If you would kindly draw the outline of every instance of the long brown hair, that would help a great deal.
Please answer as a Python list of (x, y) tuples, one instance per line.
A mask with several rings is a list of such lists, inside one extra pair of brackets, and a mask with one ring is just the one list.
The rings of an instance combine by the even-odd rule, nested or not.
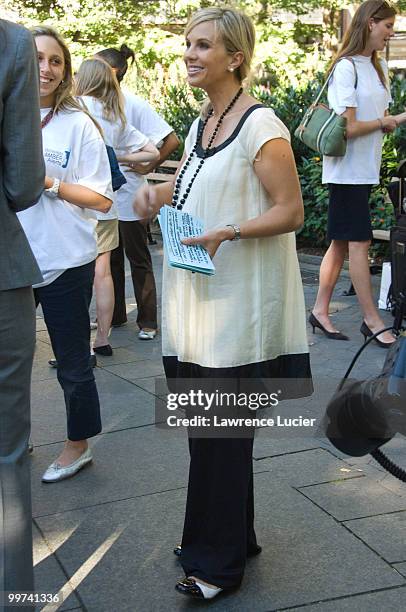
[[(330, 65), (330, 71), (341, 58), (360, 54), (364, 51), (370, 35), (369, 24), (371, 18), (376, 22), (395, 17), (397, 13), (396, 9), (386, 0), (366, 0), (358, 8), (345, 35), (340, 49)], [(371, 58), (372, 64), (377, 72), (380, 80), (387, 89), (389, 85), (377, 53), (374, 49)]]
[(64, 62), (64, 73), (63, 80), (55, 91), (55, 100), (54, 111), (56, 114), (59, 110), (72, 111), (84, 111), (72, 95), (73, 76), (71, 56), (68, 48), (64, 40), (58, 32), (50, 26), (43, 25), (39, 25), (30, 29), (34, 37), (47, 36), (53, 38), (58, 44), (63, 52)]
[(75, 76), (74, 91), (77, 96), (90, 96), (101, 101), (103, 108), (103, 114), (104, 118), (110, 121), (120, 121), (123, 128), (126, 126), (126, 118), (124, 112), (124, 99), (122, 94), (116, 77), (111, 67), (106, 61), (96, 58), (84, 60)]
[(29, 29), (35, 38), (41, 36), (48, 36), (54, 38), (62, 50), (63, 54), (65, 67), (63, 79), (55, 91), (55, 102), (53, 110), (56, 115), (60, 110), (68, 112), (83, 112), (89, 117), (99, 131), (100, 135), (104, 138), (103, 131), (101, 127), (98, 123), (91, 115), (74, 97), (72, 93), (73, 83), (73, 74), (71, 56), (68, 48), (63, 38), (56, 30), (49, 26), (39, 25)]

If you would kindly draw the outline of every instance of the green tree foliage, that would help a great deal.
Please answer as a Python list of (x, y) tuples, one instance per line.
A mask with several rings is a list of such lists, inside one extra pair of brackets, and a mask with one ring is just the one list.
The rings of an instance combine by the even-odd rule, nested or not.
[(160, 5), (159, 1), (131, 0), (85, 0), (12, 0), (8, 4), (8, 8), (12, 8), (21, 16), (23, 21), (51, 23), (61, 29), (68, 39), (86, 46), (90, 44), (114, 45), (122, 36), (131, 35), (132, 31), (142, 28), (143, 17), (156, 15)]
[[(190, 16), (197, 8), (220, 5), (219, 0), (102, 0), (6, 0), (0, 0), (0, 8), (4, 8), (26, 26), (44, 22), (57, 28), (66, 38), (77, 66), (83, 58), (105, 47), (118, 47), (124, 42), (136, 52), (136, 63), (127, 73), (124, 84), (149, 100), (174, 128), (183, 141), (193, 120), (197, 116), (203, 95), (200, 90), (195, 91), (186, 86), (182, 56), (184, 49), (183, 29)], [(341, 8), (349, 4), (343, 0), (226, 0), (227, 4), (243, 10), (253, 18), (257, 35), (256, 53), (253, 64), (252, 94), (265, 104), (272, 107), (293, 133), (305, 109), (310, 105), (320, 84), (328, 62), (338, 43), (337, 37)], [(305, 207), (305, 224), (299, 237), (302, 243), (312, 246), (325, 245), (327, 190), (321, 183), (321, 160), (292, 136), (292, 143), (301, 181)], [(391, 207), (386, 203), (385, 192), (386, 184), (394, 172), (398, 161), (406, 156), (406, 127), (385, 138), (382, 171), (382, 184), (373, 191), (373, 227), (386, 228), (392, 223)], [(393, 112), (402, 112), (406, 106), (406, 80), (394, 79), (391, 91), (395, 102)], [(306, 23), (302, 16), (321, 9), (323, 21), (317, 24)], [(406, 9), (406, 0), (400, 0), (397, 4), (400, 13)], [(288, 11), (291, 19), (285, 20), (280, 11)], [(181, 144), (177, 157), (183, 152)]]

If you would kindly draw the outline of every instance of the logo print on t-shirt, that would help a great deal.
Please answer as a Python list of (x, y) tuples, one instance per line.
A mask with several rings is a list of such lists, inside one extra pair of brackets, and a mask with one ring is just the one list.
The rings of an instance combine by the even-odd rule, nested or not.
[(58, 151), (46, 148), (45, 149), (44, 154), (45, 162), (58, 166), (62, 168), (66, 168), (70, 157), (70, 151)]

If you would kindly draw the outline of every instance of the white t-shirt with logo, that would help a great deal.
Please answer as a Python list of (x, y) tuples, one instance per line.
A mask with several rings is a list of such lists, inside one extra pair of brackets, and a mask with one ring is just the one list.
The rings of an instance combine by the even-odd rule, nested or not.
[[(144, 134), (157, 146), (168, 135), (174, 131), (146, 101), (141, 98), (126, 90), (122, 90), (125, 100), (125, 113), (128, 123)], [(133, 204), (136, 192), (146, 181), (145, 176), (134, 172), (129, 172), (125, 166), (119, 166), (127, 179), (127, 183), (122, 186), (118, 191), (116, 201), (118, 209), (118, 213), (120, 221), (132, 221), (141, 219), (135, 213), (133, 209)]]
[[(106, 119), (103, 115), (103, 106), (100, 100), (89, 96), (80, 96), (89, 112), (96, 120), (102, 128), (105, 143), (113, 148), (116, 153), (123, 154), (134, 153), (141, 150), (149, 141), (148, 137), (143, 135), (140, 131), (128, 123), (123, 127), (120, 120), (117, 122)], [(117, 204), (116, 206), (118, 194), (124, 186), (114, 193), (113, 205), (108, 213), (95, 212), (98, 220), (109, 220), (118, 218)], [(126, 171), (125, 176), (128, 180), (129, 173)]]
[[(87, 264), (97, 258), (97, 244), (95, 230), (97, 222), (95, 211), (79, 207), (60, 198), (50, 196), (44, 191), (38, 203), (25, 211), (19, 212), (18, 216), (44, 278), (44, 282), (34, 287), (41, 287), (51, 283), (68, 269)], [(85, 113), (77, 111), (59, 111), (42, 130), (44, 156), (47, 176), (68, 183), (82, 185), (111, 200), (113, 199), (110, 168), (104, 141), (93, 122)], [(41, 119), (45, 117), (50, 109), (41, 109)]]
[[(369, 57), (355, 55), (354, 60), (358, 77), (357, 87), (355, 89), (355, 75), (353, 63), (343, 58), (336, 67), (328, 88), (328, 99), (330, 107), (338, 114), (345, 112), (348, 107), (356, 108), (356, 118), (360, 121), (370, 121), (383, 117), (391, 101), (390, 91), (384, 87)], [(342, 157), (323, 156), (323, 183), (348, 184), (379, 184), (380, 171), (382, 152), (383, 132), (378, 129), (366, 135), (348, 139), (346, 155)], [(381, 59), (382, 67), (388, 80), (388, 71), (386, 63)]]

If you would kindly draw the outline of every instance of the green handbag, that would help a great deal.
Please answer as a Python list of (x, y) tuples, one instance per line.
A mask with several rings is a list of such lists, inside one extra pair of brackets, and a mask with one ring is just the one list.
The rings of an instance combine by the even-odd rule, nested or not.
[[(345, 155), (347, 146), (346, 131), (347, 119), (337, 114), (326, 105), (319, 102), (335, 70), (336, 64), (328, 76), (313, 104), (307, 110), (301, 122), (295, 131), (295, 136), (310, 148), (321, 155), (341, 157)], [(347, 57), (339, 59), (347, 59), (352, 62), (355, 74), (355, 82), (354, 87), (357, 89), (358, 77), (354, 60), (350, 57)]]

